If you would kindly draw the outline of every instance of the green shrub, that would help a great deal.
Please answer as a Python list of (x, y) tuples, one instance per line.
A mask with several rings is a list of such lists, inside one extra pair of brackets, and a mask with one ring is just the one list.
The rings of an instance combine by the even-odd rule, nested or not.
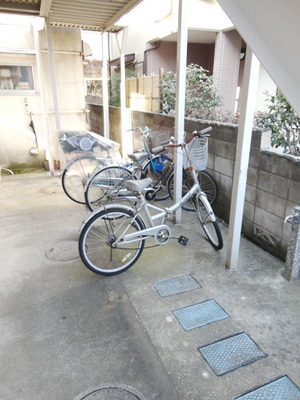
[(261, 127), (271, 130), (271, 143), (274, 148), (283, 147), (286, 153), (296, 156), (300, 156), (300, 119), (296, 113), (281, 92), (277, 91), (276, 95), (271, 95), (266, 93), (268, 103), (268, 110), (256, 116), (256, 124)]
[[(213, 77), (209, 75), (209, 72), (200, 66), (195, 64), (191, 64), (187, 66), (186, 73), (186, 84), (185, 107), (185, 116), (196, 118), (208, 119), (215, 109), (222, 105), (221, 97), (218, 93)], [(172, 72), (167, 72), (162, 77), (160, 83), (161, 102), (162, 106), (161, 112), (167, 114), (175, 114), (176, 92), (176, 74)]]

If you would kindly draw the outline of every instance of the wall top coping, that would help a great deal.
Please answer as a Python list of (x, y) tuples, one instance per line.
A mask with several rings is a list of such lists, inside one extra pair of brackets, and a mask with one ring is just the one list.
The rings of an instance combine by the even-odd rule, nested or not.
[(287, 154), (279, 154), (271, 150), (263, 150), (262, 148), (261, 152), (268, 155), (268, 154), (272, 156), (283, 158), (285, 158), (293, 162), (300, 163), (300, 156), (295, 156)]

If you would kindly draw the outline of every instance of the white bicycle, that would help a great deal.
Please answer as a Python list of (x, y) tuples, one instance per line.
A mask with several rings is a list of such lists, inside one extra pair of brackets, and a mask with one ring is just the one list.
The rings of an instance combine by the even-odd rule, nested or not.
[[(150, 178), (139, 180), (128, 180), (125, 184), (136, 203), (132, 206), (117, 204), (110, 204), (95, 211), (84, 221), (79, 240), (79, 250), (82, 261), (93, 272), (103, 275), (114, 275), (125, 271), (135, 263), (141, 255), (147, 239), (153, 238), (156, 246), (168, 244), (169, 238), (173, 238), (171, 228), (165, 221), (173, 217), (175, 212), (188, 200), (192, 200), (199, 221), (209, 241), (215, 249), (220, 250), (223, 246), (223, 240), (217, 220), (205, 193), (201, 189), (192, 160), (188, 144), (207, 137), (206, 133), (213, 128), (210, 127), (198, 132), (194, 132), (191, 139), (181, 144), (169, 144), (164, 147), (181, 147), (185, 152), (187, 159), (185, 171), (189, 176), (193, 184), (181, 200), (170, 207), (160, 208), (146, 202), (144, 190), (152, 183)], [(181, 244), (186, 245), (188, 240), (185, 236), (180, 236), (177, 241)]]

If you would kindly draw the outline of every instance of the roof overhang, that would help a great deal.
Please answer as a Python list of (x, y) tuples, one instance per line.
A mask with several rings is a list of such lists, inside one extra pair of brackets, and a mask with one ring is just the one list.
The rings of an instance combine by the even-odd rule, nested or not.
[(79, 28), (89, 30), (115, 32), (123, 28), (115, 25), (118, 19), (127, 13), (143, 0), (118, 0), (114, 1), (108, 0), (22, 0), (0, 0), (0, 12), (7, 13), (16, 13), (25, 15), (45, 17), (49, 18), (51, 26)]

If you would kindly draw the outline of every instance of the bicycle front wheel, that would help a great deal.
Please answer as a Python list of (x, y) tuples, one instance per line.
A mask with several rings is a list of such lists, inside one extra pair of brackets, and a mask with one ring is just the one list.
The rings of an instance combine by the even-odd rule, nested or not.
[(121, 240), (114, 248), (114, 243), (121, 237), (137, 231), (142, 231), (145, 227), (143, 220), (139, 215), (134, 216), (132, 211), (121, 207), (116, 207), (100, 211), (93, 216), (85, 225), (80, 235), (79, 242), (79, 252), (82, 260), (87, 267), (92, 271), (98, 274), (105, 275), (115, 275), (124, 272), (134, 264), (138, 259), (143, 251), (145, 239), (142, 234), (132, 240), (131, 243), (123, 244)]
[(90, 211), (93, 211), (107, 203), (112, 202), (117, 202), (121, 200), (121, 195), (119, 198), (118, 196), (124, 188), (124, 184), (126, 180), (131, 179), (135, 179), (133, 172), (126, 168), (117, 166), (110, 166), (101, 169), (95, 173), (89, 180), (85, 192), (85, 201)]
[(220, 229), (216, 221), (211, 221), (211, 215), (212, 211), (210, 206), (207, 200), (201, 200), (199, 195), (196, 195), (194, 202), (196, 212), (203, 229), (208, 239), (215, 249), (219, 250), (223, 248), (223, 241)]
[(84, 194), (86, 186), (87, 181), (91, 176), (100, 166), (100, 162), (96, 157), (92, 156), (80, 156), (73, 159), (66, 167), (63, 172), (62, 177), (62, 186), (65, 193), (71, 200), (80, 204), (85, 204), (85, 199)]

